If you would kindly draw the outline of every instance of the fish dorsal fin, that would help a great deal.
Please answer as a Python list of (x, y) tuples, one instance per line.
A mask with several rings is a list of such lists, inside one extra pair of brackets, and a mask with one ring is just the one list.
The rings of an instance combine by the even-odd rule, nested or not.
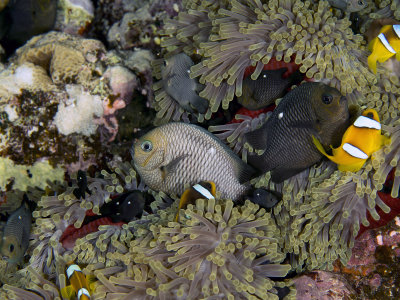
[(174, 159), (166, 165), (165, 166), (161, 166), (161, 168), (160, 168), (162, 173), (161, 175), (163, 180), (169, 176), (167, 175), (174, 173), (177, 169), (179, 165), (179, 163), (186, 157), (190, 155), (185, 154), (187, 155), (181, 155)]
[(284, 73), (288, 70), (286, 67), (282, 67), (284, 68), (281, 68), (277, 70), (275, 70), (276, 74), (278, 74), (278, 76), (282, 77)]

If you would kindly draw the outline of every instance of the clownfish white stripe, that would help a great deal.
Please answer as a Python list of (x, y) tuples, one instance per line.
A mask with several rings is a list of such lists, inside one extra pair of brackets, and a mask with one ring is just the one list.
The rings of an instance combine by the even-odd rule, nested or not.
[(398, 38), (400, 39), (400, 25), (393, 25), (393, 29), (395, 32)]
[(353, 125), (356, 127), (357, 127), (364, 128), (362, 127), (373, 129), (381, 130), (381, 124), (375, 120), (369, 118), (364, 116), (361, 116), (357, 118)]
[(77, 299), (81, 299), (80, 298), (83, 294), (89, 297), (90, 299), (90, 294), (88, 290), (84, 288), (82, 288), (78, 291), (77, 295)]
[(192, 187), (202, 195), (208, 199), (211, 200), (209, 199), (214, 199), (214, 196), (205, 188), (199, 184), (197, 184)]
[(380, 33), (378, 36), (378, 37), (387, 50), (394, 54), (397, 52), (391, 47), (391, 46), (387, 40), (383, 33)]
[(68, 277), (69, 280), (70, 278), (75, 271), (77, 271), (82, 272), (79, 266), (75, 264), (73, 264), (69, 266), (66, 272)]
[(343, 150), (344, 150), (350, 155), (357, 158), (364, 159), (368, 159), (368, 155), (362, 151), (358, 148), (348, 143), (345, 143), (343, 146)]

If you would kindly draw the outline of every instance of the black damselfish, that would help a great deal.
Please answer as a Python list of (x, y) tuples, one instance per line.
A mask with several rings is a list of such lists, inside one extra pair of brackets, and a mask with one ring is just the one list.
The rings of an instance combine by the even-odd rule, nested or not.
[(322, 157), (312, 141), (312, 135), (320, 137), (322, 145), (338, 145), (349, 121), (349, 115), (347, 99), (336, 89), (319, 82), (307, 82), (290, 91), (280, 102), (269, 119), (264, 123), (262, 127), (245, 135), (246, 146), (255, 149), (256, 153), (248, 156), (249, 163), (262, 172), (272, 171), (271, 178), (273, 182), (279, 183), (318, 162)]

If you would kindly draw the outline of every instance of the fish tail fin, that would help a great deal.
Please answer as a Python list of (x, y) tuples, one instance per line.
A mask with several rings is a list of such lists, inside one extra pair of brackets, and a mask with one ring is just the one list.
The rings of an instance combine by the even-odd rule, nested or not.
[(61, 295), (63, 298), (64, 299), (74, 299), (76, 292), (72, 285), (69, 285), (61, 289)]
[(191, 104), (199, 113), (204, 114), (205, 114), (209, 106), (209, 105), (208, 101), (204, 98), (201, 97), (196, 94), (196, 97), (193, 97), (190, 102)]
[(369, 55), (367, 61), (368, 61), (368, 65), (370, 69), (371, 69), (374, 74), (378, 73), (377, 72), (377, 68), (376, 63), (377, 65), (377, 59), (378, 59), (374, 53), (373, 53)]
[(297, 85), (302, 82), (304, 78), (304, 74), (299, 70), (301, 69), (298, 69), (292, 73), (289, 77), (290, 83), (292, 85)]
[(325, 150), (324, 148), (318, 139), (312, 135), (312, 139), (314, 144), (318, 150), (320, 152), (325, 156), (329, 158), (333, 157), (329, 155), (328, 155)]
[(31, 212), (33, 212), (35, 209), (37, 205), (37, 203), (32, 200), (31, 201), (26, 193), (24, 193), (22, 203), (22, 205), (26, 205)]

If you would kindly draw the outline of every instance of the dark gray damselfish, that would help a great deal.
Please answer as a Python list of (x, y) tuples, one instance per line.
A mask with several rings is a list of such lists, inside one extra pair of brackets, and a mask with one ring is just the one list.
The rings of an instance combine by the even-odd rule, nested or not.
[(286, 78), (282, 78), (282, 76), (287, 70), (287, 68), (283, 68), (276, 70), (266, 70), (262, 71), (256, 80), (252, 80), (250, 75), (243, 80), (242, 95), (238, 98), (238, 102), (246, 108), (250, 110), (257, 110), (268, 106), (274, 103), (275, 100), (283, 96), (288, 88), (301, 82), (304, 76), (300, 71), (296, 71)]
[(168, 95), (178, 102), (180, 106), (189, 112), (193, 112), (193, 108), (198, 112), (203, 114), (207, 111), (208, 105), (208, 101), (197, 94), (202, 89), (202, 85), (199, 84), (196, 79), (192, 79), (189, 75), (191, 66), (194, 64), (190, 57), (184, 53), (179, 53), (165, 60), (165, 64), (162, 68), (162, 74), (163, 86)]
[(278, 183), (298, 173), (319, 161), (323, 157), (312, 142), (312, 135), (317, 136), (321, 139), (323, 145), (338, 145), (345, 130), (348, 125), (349, 115), (347, 99), (336, 89), (319, 82), (308, 82), (297, 87), (285, 95), (268, 120), (260, 128), (246, 134), (245, 138), (246, 144), (255, 149), (258, 154), (254, 153), (248, 157), (249, 163), (262, 172), (272, 171), (272, 181)]

